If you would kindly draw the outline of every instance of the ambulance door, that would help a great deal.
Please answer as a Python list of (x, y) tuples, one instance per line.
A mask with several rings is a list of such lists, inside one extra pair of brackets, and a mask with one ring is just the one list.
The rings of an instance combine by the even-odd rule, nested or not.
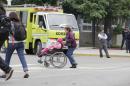
[(48, 36), (47, 34), (48, 32), (46, 28), (46, 18), (45, 20), (43, 15), (36, 15), (34, 14), (33, 26), (32, 30), (33, 28), (33, 35), (32, 33), (33, 39), (33, 49), (35, 50), (33, 50), (36, 55), (37, 51), (38, 53), (40, 49), (45, 47), (46, 45), (47, 40)]
[(46, 44), (48, 37), (48, 33), (47, 26), (46, 15), (38, 15), (38, 21), (39, 29), (39, 33), (40, 39), (42, 43), (42, 44), (43, 49), (46, 45)]

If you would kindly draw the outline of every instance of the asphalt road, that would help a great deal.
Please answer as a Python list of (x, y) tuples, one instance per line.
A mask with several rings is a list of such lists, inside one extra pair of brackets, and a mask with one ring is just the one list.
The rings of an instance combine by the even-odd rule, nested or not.
[[(38, 63), (37, 62), (38, 58), (36, 56), (32, 55), (26, 55), (27, 62), (29, 67), (29, 72), (30, 76), (28, 79), (24, 79), (23, 77), (24, 73), (23, 71), (19, 60), (17, 54), (13, 54), (11, 61), (11, 65), (15, 71), (12, 78), (8, 81), (3, 80), (5, 79), (0, 79), (0, 86), (130, 86), (130, 58), (126, 57), (121, 57), (103, 58), (95, 57), (79, 56), (75, 56), (76, 60), (78, 63), (78, 68), (76, 69), (71, 69), (69, 68), (70, 64), (69, 61), (65, 68), (61, 69), (56, 69), (52, 67), (46, 68), (42, 65)], [(0, 55), (4, 57), (4, 54), (2, 54)], [(2, 74), (2, 71), (0, 71), (0, 74)]]

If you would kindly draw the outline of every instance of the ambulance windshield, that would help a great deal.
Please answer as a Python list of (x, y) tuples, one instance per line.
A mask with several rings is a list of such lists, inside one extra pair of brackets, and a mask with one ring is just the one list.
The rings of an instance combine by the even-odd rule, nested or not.
[(58, 29), (63, 29), (65, 25), (68, 26), (72, 27), (74, 31), (75, 30), (78, 30), (78, 27), (77, 22), (74, 15), (70, 14), (48, 14), (47, 17), (50, 30), (51, 29), (55, 29), (53, 30)]

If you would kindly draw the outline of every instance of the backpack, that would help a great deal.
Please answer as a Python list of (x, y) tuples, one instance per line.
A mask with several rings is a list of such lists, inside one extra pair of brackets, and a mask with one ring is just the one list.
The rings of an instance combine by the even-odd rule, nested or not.
[(11, 30), (10, 26), (11, 28), (11, 22), (9, 18), (5, 15), (0, 15), (0, 41), (6, 41), (4, 40), (8, 39), (9, 33)]
[(22, 41), (26, 39), (27, 37), (26, 29), (25, 29), (24, 25), (20, 22), (13, 22), (14, 26), (14, 37), (16, 41)]

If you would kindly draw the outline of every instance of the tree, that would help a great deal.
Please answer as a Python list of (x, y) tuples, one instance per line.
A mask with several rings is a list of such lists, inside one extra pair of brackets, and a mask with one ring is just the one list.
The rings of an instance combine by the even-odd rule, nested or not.
[(17, 5), (20, 4), (31, 4), (44, 5), (46, 3), (47, 3), (51, 5), (56, 6), (57, 5), (57, 1), (59, 0), (13, 0), (12, 3)]
[(113, 19), (118, 19), (118, 18), (126, 20), (130, 15), (130, 0), (107, 0), (108, 4), (109, 3), (105, 8), (105, 9), (107, 13), (107, 14), (104, 19), (104, 29), (106, 33), (108, 28), (109, 29), (110, 29), (112, 33), (112, 29), (111, 28)]
[(80, 6), (83, 2), (83, 0), (65, 0), (62, 4), (63, 9), (65, 13), (73, 13), (77, 18), (77, 16), (82, 14), (80, 7)]
[(0, 2), (4, 3), (8, 2), (5, 0), (0, 0)]
[(69, 12), (76, 14), (74, 15), (78, 15), (80, 13), (82, 15), (88, 16), (86, 17), (92, 20), (92, 35), (93, 43), (93, 47), (95, 47), (95, 34), (96, 22), (101, 19), (105, 17), (106, 13), (104, 6), (108, 4), (106, 0), (65, 0), (65, 2), (63, 4), (63, 8), (65, 11), (66, 12), (71, 13)]
[(84, 0), (83, 4), (80, 5), (82, 6), (80, 6), (83, 13), (84, 14), (89, 17), (92, 21), (92, 42), (93, 40), (92, 44), (93, 42), (93, 47), (95, 47), (95, 33), (96, 25), (97, 21), (104, 18), (107, 13), (106, 12), (104, 6), (106, 6), (108, 4), (106, 0)]
[(65, 0), (63, 4), (63, 8), (65, 12), (72, 13), (76, 15), (78, 15), (80, 12), (80, 15), (87, 16), (91, 21), (92, 19), (92, 25), (93, 41), (93, 47), (95, 44), (95, 25), (97, 22), (98, 21), (104, 21), (104, 29), (106, 33), (109, 28), (111, 33), (112, 33), (112, 23), (115, 19), (117, 23), (117, 19), (119, 20), (118, 24), (123, 24), (123, 22), (125, 22), (130, 16), (130, 0)]

